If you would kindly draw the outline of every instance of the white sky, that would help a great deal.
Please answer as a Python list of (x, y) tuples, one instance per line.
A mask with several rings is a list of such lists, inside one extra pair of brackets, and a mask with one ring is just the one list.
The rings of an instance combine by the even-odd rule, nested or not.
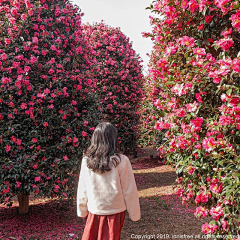
[(108, 25), (115, 27), (120, 27), (121, 31), (130, 38), (130, 40), (133, 44), (133, 48), (140, 56), (143, 60), (143, 66), (146, 71), (149, 59), (146, 54), (151, 52), (152, 44), (150, 38), (143, 38), (141, 32), (150, 32), (151, 29), (149, 20), (150, 10), (145, 10), (145, 8), (150, 6), (152, 0), (69, 0), (74, 4), (78, 5), (83, 13), (85, 14), (83, 18), (83, 23), (88, 23), (101, 22), (102, 19)]

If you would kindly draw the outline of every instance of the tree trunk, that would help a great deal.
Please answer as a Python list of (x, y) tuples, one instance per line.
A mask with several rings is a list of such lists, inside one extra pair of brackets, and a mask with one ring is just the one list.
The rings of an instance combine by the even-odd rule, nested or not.
[(28, 213), (29, 209), (29, 197), (28, 195), (24, 195), (24, 193), (20, 193), (18, 194), (19, 210), (19, 214), (24, 214)]

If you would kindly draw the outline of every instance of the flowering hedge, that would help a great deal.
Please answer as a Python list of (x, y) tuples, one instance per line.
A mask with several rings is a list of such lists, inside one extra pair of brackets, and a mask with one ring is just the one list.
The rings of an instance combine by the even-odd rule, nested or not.
[(118, 128), (119, 136), (120, 149), (131, 152), (135, 150), (139, 133), (139, 115), (138, 111), (139, 105), (142, 95), (142, 88), (143, 76), (141, 72), (141, 62), (139, 57), (133, 49), (129, 39), (123, 34), (119, 28), (110, 27), (102, 22), (91, 25), (84, 25), (84, 33), (87, 40), (93, 48), (94, 55), (94, 59), (96, 66), (94, 69), (94, 77), (97, 82), (97, 88), (96, 95), (103, 113), (103, 118), (108, 121), (110, 121)]
[(183, 177), (178, 178), (177, 182), (182, 184), (183, 188), (178, 193), (182, 198), (183, 202), (193, 200), (196, 204), (195, 216), (200, 217), (212, 216), (213, 220), (204, 224), (201, 231), (206, 234), (225, 234), (226, 239), (239, 239), (240, 229), (239, 209), (240, 199), (240, 156), (240, 60), (239, 56), (240, 46), (240, 16), (239, 1), (205, 0), (166, 0), (162, 1), (154, 1), (150, 8), (155, 15), (150, 19), (154, 32), (144, 34), (154, 39), (154, 46), (150, 66), (150, 78), (154, 84), (154, 88), (159, 90), (158, 96), (153, 102), (153, 109), (165, 112), (164, 116), (155, 120), (155, 130), (166, 131), (166, 144), (158, 145), (159, 155), (167, 157), (168, 161), (177, 168), (177, 173), (182, 173)]
[(11, 205), (11, 198), (20, 192), (28, 195), (32, 192), (41, 196), (56, 197), (73, 197), (76, 180), (72, 174), (77, 171), (83, 148), (88, 140), (88, 135), (96, 124), (95, 117), (98, 112), (93, 95), (95, 82), (91, 80), (91, 76), (89, 55), (91, 52), (82, 35), (81, 22), (81, 12), (68, 1), (58, 0), (48, 0), (34, 1), (26, 0), (14, 1), (2, 0), (0, 6), (0, 129), (0, 203)]

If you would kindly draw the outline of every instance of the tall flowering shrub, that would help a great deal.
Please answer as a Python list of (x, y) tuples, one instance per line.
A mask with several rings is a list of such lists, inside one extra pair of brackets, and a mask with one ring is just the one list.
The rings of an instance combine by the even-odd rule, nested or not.
[(141, 66), (141, 61), (139, 57), (133, 49), (129, 39), (123, 34), (119, 28), (110, 27), (102, 22), (91, 25), (84, 25), (84, 34), (87, 40), (93, 49), (95, 66), (93, 75), (97, 83), (96, 93), (103, 116), (105, 120), (110, 121), (117, 127), (119, 134), (119, 139), (120, 147), (126, 151), (131, 151), (135, 150), (139, 132), (138, 130), (139, 126), (139, 115), (138, 111), (139, 105), (142, 95), (142, 88), (143, 78)]
[(63, 0), (44, 0), (36, 1), (24, 0), (14, 1), (2, 0), (0, 4), (0, 130), (0, 203), (11, 205), (11, 199), (15, 194), (22, 193), (26, 195), (33, 191), (38, 196), (58, 197), (72, 197), (74, 193), (75, 179), (73, 175), (78, 168), (83, 148), (95, 124), (95, 117), (97, 113), (97, 107), (93, 107), (96, 101), (92, 96), (94, 91), (95, 82), (91, 80), (89, 55), (91, 51), (82, 35), (81, 22), (81, 14), (78, 8)]
[(240, 229), (239, 209), (240, 199), (240, 75), (240, 14), (239, 1), (205, 0), (165, 0), (161, 1), (154, 1), (150, 8), (154, 15), (151, 19), (153, 32), (144, 34), (153, 38), (154, 44), (150, 65), (150, 77), (154, 84), (153, 93), (158, 90), (158, 95), (153, 101), (153, 108), (164, 113), (164, 117), (160, 116), (155, 122), (154, 128), (159, 131), (165, 131), (166, 142), (157, 146), (160, 156), (166, 156), (169, 162), (175, 166), (178, 173), (182, 173), (183, 177), (178, 178), (177, 182), (182, 184), (183, 188), (178, 193), (182, 198), (183, 202), (193, 200), (196, 204), (195, 216), (200, 217), (211, 216), (213, 220), (204, 224), (201, 231), (206, 234), (225, 234), (226, 239), (239, 239)]

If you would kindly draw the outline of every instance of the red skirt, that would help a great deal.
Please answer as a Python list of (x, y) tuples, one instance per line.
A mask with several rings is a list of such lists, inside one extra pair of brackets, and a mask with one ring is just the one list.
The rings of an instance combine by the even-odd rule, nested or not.
[(89, 212), (85, 228), (83, 233), (82, 240), (120, 240), (121, 231), (124, 223), (126, 211), (111, 215), (96, 215)]

